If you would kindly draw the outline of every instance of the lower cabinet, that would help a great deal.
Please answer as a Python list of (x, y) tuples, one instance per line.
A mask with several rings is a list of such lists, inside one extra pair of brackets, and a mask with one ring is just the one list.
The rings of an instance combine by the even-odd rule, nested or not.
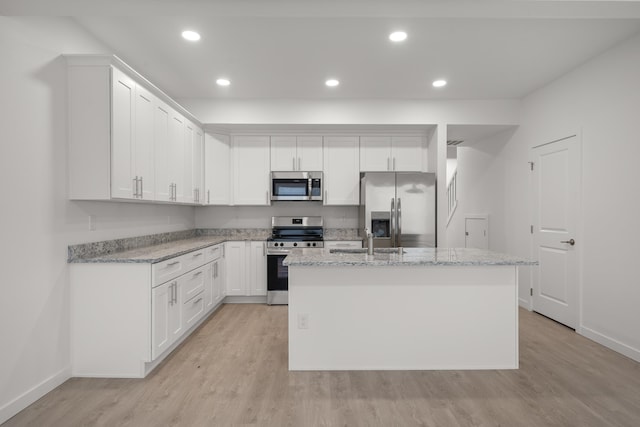
[(355, 249), (362, 248), (363, 244), (362, 240), (355, 240), (351, 241), (347, 240), (337, 241), (330, 241), (324, 240), (324, 247), (330, 249)]
[(267, 281), (266, 262), (266, 242), (262, 241), (234, 241), (225, 243), (226, 263), (226, 296), (266, 296), (267, 289), (266, 286)]
[(72, 376), (91, 377), (134, 378), (145, 377), (187, 333), (224, 299), (224, 250), (222, 244), (173, 258), (156, 264), (136, 263), (70, 264), (71, 298)]

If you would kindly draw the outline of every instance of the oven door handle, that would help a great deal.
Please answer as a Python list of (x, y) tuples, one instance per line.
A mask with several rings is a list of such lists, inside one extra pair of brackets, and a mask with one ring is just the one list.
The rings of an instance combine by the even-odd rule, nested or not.
[(274, 255), (288, 255), (290, 251), (286, 250), (281, 250), (283, 251), (277, 250), (267, 249), (267, 256)]

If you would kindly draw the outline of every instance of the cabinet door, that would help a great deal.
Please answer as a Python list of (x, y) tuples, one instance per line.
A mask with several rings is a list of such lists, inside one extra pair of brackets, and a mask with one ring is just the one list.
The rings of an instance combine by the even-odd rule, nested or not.
[(111, 157), (111, 196), (115, 198), (132, 199), (136, 197), (136, 191), (134, 179), (134, 123), (135, 85), (134, 81), (118, 70), (112, 68), (112, 102)]
[(159, 286), (152, 289), (152, 359), (156, 359), (161, 354), (172, 344), (170, 332), (171, 328), (170, 323), (170, 311), (173, 306), (173, 289), (174, 281)]
[(230, 205), (231, 199), (231, 173), (230, 160), (231, 162), (229, 136), (205, 133), (204, 162), (205, 188), (206, 192), (203, 196), (205, 204), (210, 205)]
[(213, 280), (213, 306), (217, 305), (224, 297), (224, 290), (223, 269), (224, 261), (222, 258), (213, 262), (212, 274)]
[(171, 187), (172, 181), (170, 180), (169, 163), (169, 155), (170, 125), (171, 115), (169, 107), (161, 101), (155, 106), (154, 129), (154, 137), (155, 179), (155, 200), (162, 201), (170, 201), (172, 196)]
[(204, 204), (206, 201), (203, 186), (203, 134), (200, 128), (196, 127), (194, 130), (193, 151), (192, 173), (193, 179), (193, 186), (195, 191), (196, 199), (195, 204)]
[(403, 136), (395, 137), (392, 137), (392, 162), (393, 170), (398, 171), (423, 171), (423, 138), (419, 136)]
[(270, 138), (267, 136), (234, 136), (232, 155), (234, 159), (234, 198), (233, 203), (236, 205), (270, 205), (269, 187), (270, 169)]
[(134, 175), (139, 178), (138, 191), (138, 198), (146, 200), (154, 200), (155, 187), (154, 180), (155, 175), (154, 158), (154, 127), (155, 98), (150, 92), (138, 85), (136, 87), (135, 110), (135, 136), (134, 140), (135, 150), (135, 170)]
[(249, 281), (250, 291), (247, 295), (266, 296), (267, 290), (266, 252), (266, 242), (263, 241), (259, 242), (250, 242), (250, 264), (247, 270), (250, 271), (250, 279)]
[(204, 308), (206, 314), (212, 309), (216, 302), (216, 296), (214, 272), (214, 264), (213, 262), (206, 265), (205, 272), (204, 297)]
[(195, 126), (189, 121), (185, 120), (185, 124), (184, 143), (183, 147), (184, 151), (183, 164), (183, 178), (184, 198), (182, 201), (186, 203), (194, 203), (196, 196), (194, 190), (195, 189), (193, 179), (194, 146), (195, 134)]
[(324, 200), (325, 205), (359, 205), (359, 137), (325, 137), (324, 142), (324, 187), (325, 191)]
[(273, 136), (271, 139), (270, 152), (271, 154), (270, 171), (293, 171), (297, 170), (298, 163), (296, 151), (296, 136)]
[(372, 137), (360, 137), (360, 171), (392, 171), (391, 143), (391, 137), (383, 136), (376, 136)]
[(246, 295), (247, 291), (245, 284), (245, 272), (246, 246), (244, 241), (240, 242), (226, 242), (225, 247), (226, 281), (226, 294), (232, 296), (242, 296)]
[(297, 160), (298, 170), (303, 171), (323, 171), (323, 142), (321, 136), (302, 136), (297, 138)]
[(174, 186), (174, 192), (173, 197), (176, 202), (184, 202), (185, 196), (184, 179), (183, 175), (184, 165), (184, 154), (185, 156), (184, 143), (185, 123), (183, 117), (175, 111), (171, 110), (169, 130), (169, 177), (170, 181)]
[(171, 343), (175, 342), (185, 331), (183, 319), (183, 306), (184, 300), (182, 294), (182, 287), (187, 277), (182, 276), (172, 282), (174, 287), (174, 294), (173, 303), (170, 307), (169, 312), (169, 332)]

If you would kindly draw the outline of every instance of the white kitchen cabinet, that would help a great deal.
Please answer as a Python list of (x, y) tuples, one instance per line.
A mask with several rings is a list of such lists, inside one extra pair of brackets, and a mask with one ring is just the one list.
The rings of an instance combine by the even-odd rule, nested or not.
[(231, 151), (229, 137), (225, 135), (213, 134), (206, 133), (204, 143), (204, 166), (205, 186), (204, 203), (207, 205), (231, 205)]
[(248, 294), (252, 296), (266, 296), (267, 292), (267, 278), (266, 255), (266, 241), (254, 241), (250, 243), (250, 259), (248, 271), (250, 272), (248, 287)]
[(169, 169), (170, 158), (169, 145), (170, 136), (169, 133), (169, 128), (171, 117), (171, 109), (164, 102), (160, 102), (155, 106), (154, 113), (154, 137), (155, 141), (154, 148), (155, 170), (155, 200), (165, 202), (173, 201), (173, 183), (170, 178)]
[(321, 136), (271, 136), (271, 171), (322, 171), (323, 157), (323, 145)]
[(270, 136), (234, 136), (233, 141), (232, 152), (234, 172), (233, 189), (234, 196), (233, 201), (233, 205), (270, 205), (270, 199), (269, 189), (270, 185)]
[(226, 242), (225, 245), (226, 281), (226, 294), (229, 296), (244, 296), (246, 293), (245, 280), (246, 274), (246, 243), (243, 241), (235, 241), (231, 242)]
[[(68, 166), (69, 198), (76, 200), (123, 200), (184, 202), (185, 180), (184, 150), (186, 111), (140, 75), (116, 57), (105, 55), (65, 55), (68, 63)], [(200, 132), (198, 125), (193, 121), (196, 133)]]
[(183, 171), (184, 202), (192, 204), (201, 204), (203, 200), (202, 189), (202, 152), (203, 148), (202, 135), (202, 130), (196, 125), (186, 119), (184, 127), (184, 166)]
[(225, 243), (225, 266), (226, 296), (265, 296), (267, 275), (266, 270), (266, 243), (263, 241), (237, 241)]
[(192, 174), (193, 178), (193, 184), (195, 196), (195, 204), (206, 204), (206, 197), (204, 189), (203, 159), (204, 151), (203, 130), (196, 126), (194, 131), (193, 148)]
[(360, 171), (423, 171), (423, 161), (424, 139), (420, 136), (362, 136), (360, 139)]
[(118, 70), (112, 68), (112, 127), (111, 150), (112, 159), (111, 190), (111, 196), (115, 198), (130, 199), (137, 198), (137, 178), (133, 179), (135, 156), (134, 137), (134, 116), (136, 96), (136, 86), (133, 80)]
[(205, 248), (153, 264), (141, 263), (104, 263), (70, 264), (72, 353), (72, 375), (95, 377), (144, 377), (202, 321), (203, 317), (222, 301), (218, 294), (218, 302), (205, 311), (205, 293), (210, 262), (209, 253)]
[(155, 359), (171, 346), (182, 334), (184, 330), (183, 325), (183, 308), (181, 292), (181, 284), (178, 278), (152, 289), (152, 319), (151, 323), (152, 337), (152, 360)]
[(223, 294), (225, 290), (223, 290), (224, 282), (224, 244), (220, 244), (206, 248), (206, 253), (205, 258), (208, 263), (206, 266), (205, 278), (204, 301), (204, 311), (207, 313), (220, 303), (224, 297)]
[(324, 195), (324, 205), (359, 205), (359, 137), (350, 136), (338, 137), (324, 137), (324, 167), (323, 182), (325, 194)]

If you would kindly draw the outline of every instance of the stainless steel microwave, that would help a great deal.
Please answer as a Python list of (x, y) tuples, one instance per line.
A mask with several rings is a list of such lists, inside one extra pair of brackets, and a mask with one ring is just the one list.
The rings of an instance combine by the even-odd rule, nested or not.
[(322, 201), (323, 189), (323, 172), (271, 172), (271, 201)]

